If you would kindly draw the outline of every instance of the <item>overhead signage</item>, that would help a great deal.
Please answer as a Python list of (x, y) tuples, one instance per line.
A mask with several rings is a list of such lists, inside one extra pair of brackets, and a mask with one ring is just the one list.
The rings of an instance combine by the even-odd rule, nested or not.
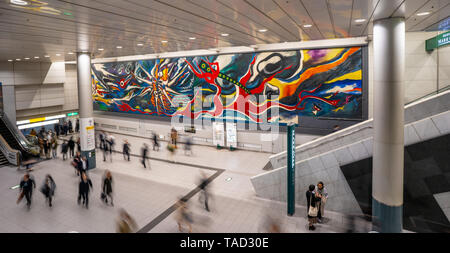
[(287, 207), (288, 215), (293, 215), (295, 212), (295, 124), (288, 124), (287, 135)]
[(67, 116), (70, 117), (70, 116), (74, 116), (78, 115), (78, 112), (74, 112), (72, 113), (68, 113)]
[(448, 32), (440, 34), (437, 36), (433, 38), (426, 40), (425, 47), (426, 45), (426, 51), (431, 51), (437, 48), (450, 44), (450, 31), (448, 31)]

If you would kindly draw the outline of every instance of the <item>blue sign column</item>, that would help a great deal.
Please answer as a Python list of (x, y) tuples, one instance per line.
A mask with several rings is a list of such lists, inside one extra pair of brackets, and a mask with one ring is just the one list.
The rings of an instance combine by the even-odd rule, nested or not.
[(295, 124), (289, 124), (287, 131), (287, 164), (287, 212), (290, 217), (295, 213)]

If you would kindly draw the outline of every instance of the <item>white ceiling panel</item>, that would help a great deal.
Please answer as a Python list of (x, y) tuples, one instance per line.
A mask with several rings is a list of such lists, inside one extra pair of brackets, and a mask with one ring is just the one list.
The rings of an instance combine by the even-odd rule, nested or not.
[[(19, 8), (10, 4), (8, 0), (1, 0), (0, 5), (0, 61), (19, 58), (30, 57), (30, 61), (75, 61), (75, 54), (69, 56), (68, 52), (87, 50), (92, 51), (95, 57), (116, 57), (223, 47), (249, 46), (255, 44), (261, 44), (363, 36), (372, 32), (372, 19), (376, 16), (385, 17), (401, 15), (401, 10), (405, 12), (407, 31), (418, 31), (423, 30), (448, 16), (450, 0), (144, 0), (43, 0), (47, 7), (53, 8), (50, 13), (36, 5), (37, 1), (33, 1), (33, 8)], [(431, 15), (417, 16), (416, 13), (430, 11)], [(354, 20), (362, 18), (367, 19), (359, 24)], [(39, 56), (39, 60), (33, 60), (33, 56)], [(258, 31), (267, 28), (266, 32)], [(51, 57), (45, 58), (48, 53)]]

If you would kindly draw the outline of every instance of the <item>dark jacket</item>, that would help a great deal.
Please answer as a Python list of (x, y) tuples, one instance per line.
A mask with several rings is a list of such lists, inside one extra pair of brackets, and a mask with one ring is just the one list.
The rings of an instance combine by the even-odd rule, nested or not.
[(92, 183), (90, 179), (88, 178), (86, 182), (85, 182), (82, 180), (80, 181), (79, 186), (79, 192), (80, 194), (84, 193), (88, 193), (93, 186), (92, 187)]
[(56, 188), (56, 185), (53, 179), (49, 179), (49, 180), (48, 184), (46, 180), (45, 179), (43, 186), (41, 188), (41, 192), (47, 197), (49, 197), (53, 196)]
[(68, 141), (68, 145), (70, 149), (74, 149), (75, 145), (75, 142), (71, 139)]
[(109, 194), (112, 193), (112, 178), (110, 179), (109, 180), (106, 176), (103, 181), (103, 184), (102, 189), (105, 194)]
[(77, 168), (80, 173), (82, 172), (86, 172), (87, 168), (89, 168), (89, 164), (88, 160), (84, 161), (86, 162), (86, 169), (83, 169), (83, 163), (82, 159), (78, 159), (80, 160), (77, 160)]
[(129, 146), (129, 144), (125, 143), (123, 145), (123, 151), (124, 153), (128, 153), (130, 149)]
[[(321, 200), (320, 198), (316, 197), (314, 193), (310, 191), (307, 191), (306, 194), (307, 205), (307, 209), (309, 212), (309, 207), (312, 206), (312, 207), (316, 207), (316, 203)], [(312, 204), (311, 202), (312, 199)]]
[(20, 189), (21, 187), (22, 191), (27, 192), (32, 192), (34, 186), (34, 188), (36, 187), (35, 183), (33, 179), (30, 178), (26, 181), (22, 180), (20, 183)]

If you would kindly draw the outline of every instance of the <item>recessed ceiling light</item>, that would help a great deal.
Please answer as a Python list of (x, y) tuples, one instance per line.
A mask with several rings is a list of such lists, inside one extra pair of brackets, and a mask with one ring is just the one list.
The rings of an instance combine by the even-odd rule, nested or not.
[(305, 28), (308, 28), (313, 26), (310, 24), (306, 24), (302, 26)]
[(366, 19), (355, 19), (356, 24), (357, 23), (361, 23), (366, 21)]
[(116, 46), (116, 48), (121, 49), (123, 47), (121, 46)]
[(431, 13), (429, 12), (423, 12), (415, 14), (418, 16), (423, 16), (428, 15)]
[(230, 35), (227, 33), (222, 33), (221, 36), (226, 37)]
[(39, 56), (36, 56), (33, 58), (38, 59), (39, 59)]
[(72, 52), (67, 53), (70, 55), (75, 54)]
[(29, 5), (29, 2), (28, 1), (20, 0), (10, 0), (10, 2), (11, 4), (24, 6)]
[(31, 59), (27, 57), (23, 59), (28, 60)]
[(45, 55), (44, 57), (49, 58), (50, 56), (49, 55)]
[(263, 33), (268, 31), (266, 30), (268, 29), (259, 29), (258, 31)]
[(105, 50), (102, 48), (97, 49), (100, 51), (101, 51)]
[(8, 62), (12, 62), (14, 60), (10, 59), (9, 58)]
[(21, 61), (21, 59), (16, 59), (16, 61)]
[(138, 43), (137, 46), (143, 46), (143, 44), (142, 43)]
[(169, 41), (166, 40), (162, 40), (161, 43), (167, 43)]
[(61, 54), (57, 53), (56, 56), (61, 56)]
[(193, 37), (188, 38), (191, 40), (195, 40), (197, 38)]

